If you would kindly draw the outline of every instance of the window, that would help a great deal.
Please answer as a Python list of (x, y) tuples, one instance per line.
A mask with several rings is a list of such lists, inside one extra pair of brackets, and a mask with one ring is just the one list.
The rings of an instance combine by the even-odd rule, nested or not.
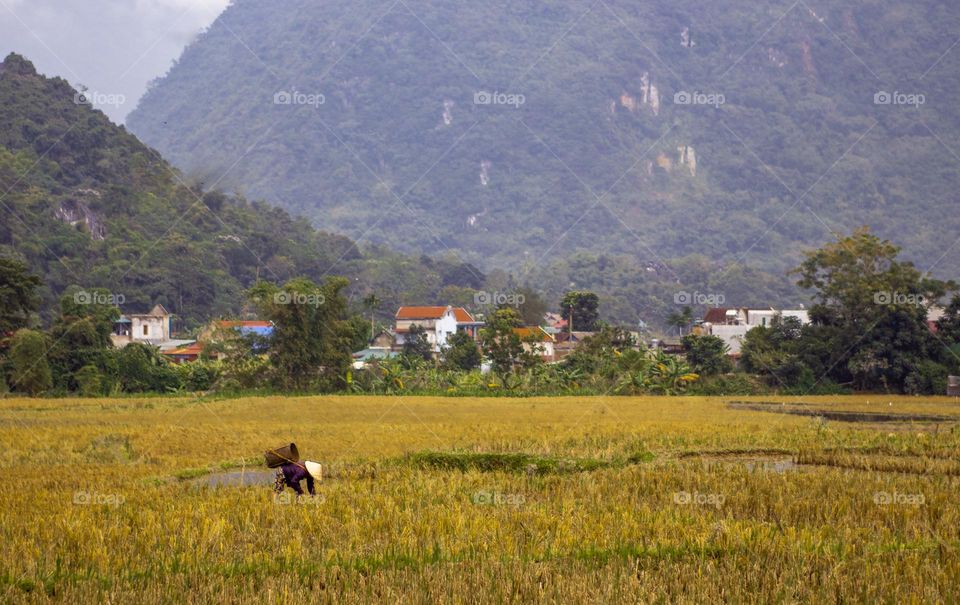
[(143, 334), (144, 336), (148, 336), (149, 334), (149, 327), (148, 325), (144, 325), (143, 328)]

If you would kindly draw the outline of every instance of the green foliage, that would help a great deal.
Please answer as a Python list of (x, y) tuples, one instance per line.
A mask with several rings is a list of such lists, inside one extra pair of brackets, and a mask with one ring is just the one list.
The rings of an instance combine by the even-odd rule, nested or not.
[(431, 468), (445, 470), (492, 472), (523, 473), (530, 475), (540, 475), (564, 473), (585, 472), (606, 468), (622, 466), (628, 462), (650, 461), (653, 455), (649, 453), (649, 460), (614, 461), (598, 459), (567, 459), (549, 456), (536, 456), (520, 452), (499, 453), (447, 452), (423, 451), (410, 454), (404, 458), (404, 462), (418, 468)]
[(528, 370), (542, 362), (535, 337), (524, 339), (514, 330), (522, 326), (522, 321), (518, 312), (513, 307), (502, 307), (493, 313), (479, 333), (479, 339), (483, 355), (490, 363), (493, 371), (499, 378), (502, 384), (509, 387), (515, 386), (515, 382), (510, 375), (519, 370)]
[(515, 290), (516, 299), (518, 303), (516, 306), (520, 314), (521, 319), (524, 324), (528, 326), (539, 326), (543, 324), (545, 313), (550, 310), (547, 303), (537, 290), (531, 287), (522, 287)]
[(703, 376), (711, 376), (732, 371), (733, 366), (727, 355), (729, 349), (722, 339), (716, 336), (706, 336), (688, 335), (683, 337), (681, 341), (686, 359), (695, 372)]
[(903, 393), (916, 395), (929, 394), (941, 395), (946, 393), (949, 370), (946, 366), (933, 360), (926, 359), (918, 361), (904, 378)]
[(39, 298), (36, 291), (42, 283), (37, 276), (30, 274), (25, 264), (15, 259), (0, 257), (0, 336), (29, 326), (31, 315), (37, 311), (39, 306)]
[[(256, 197), (276, 201), (330, 230), (431, 253), (453, 249), (484, 268), (527, 269), (552, 302), (573, 284), (601, 295), (602, 315), (609, 320), (663, 322), (676, 290), (723, 292), (731, 305), (795, 305), (799, 294), (781, 273), (800, 261), (799, 250), (821, 244), (835, 225), (872, 224), (886, 237), (903, 237), (909, 259), (938, 259), (940, 271), (958, 264), (954, 202), (960, 176), (942, 143), (960, 138), (956, 99), (960, 54), (948, 53), (960, 24), (951, 4), (940, 0), (846, 2), (825, 0), (809, 8), (782, 0), (758, 7), (728, 0), (706, 3), (694, 0), (610, 1), (571, 25), (585, 8), (576, 1), (485, 5), (423, 0), (410, 12), (372, 0), (324, 2), (293, 0), (280, 12), (270, 3), (238, 0), (186, 49), (178, 63), (150, 90), (127, 121), (131, 130), (189, 172), (218, 178), (237, 160), (237, 150), (250, 150), (226, 178)], [(518, 107), (473, 103), (477, 91), (502, 81), (527, 99)], [(322, 106), (271, 105), (274, 93), (291, 89), (288, 74), (297, 74), (298, 91), (326, 95)], [(880, 88), (927, 94), (922, 108), (873, 103)], [(675, 93), (722, 93), (725, 102), (718, 107), (675, 104)], [(643, 74), (659, 90), (659, 111), (643, 103)], [(384, 213), (409, 186), (417, 204)], [(694, 147), (699, 169), (680, 164), (679, 147)], [(746, 254), (764, 273), (727, 266)], [(680, 31), (690, 30), (696, 46), (681, 46)], [(477, 174), (483, 161), (489, 162), (486, 186)], [(258, 144), (268, 128), (276, 145)], [(450, 124), (442, 120), (445, 101), (450, 105)], [(280, 52), (270, 52), (271, 41), (283, 41)], [(345, 37), (357, 43), (344, 53)]]
[(352, 352), (358, 351), (367, 347), (372, 336), (371, 321), (361, 315), (352, 315), (345, 321), (345, 327), (349, 333), (349, 347)]
[(806, 255), (806, 259), (797, 270), (800, 286), (814, 290), (816, 303), (810, 312), (814, 325), (801, 326), (794, 320), (775, 321), (772, 326), (753, 328), (744, 337), (741, 360), (744, 370), (766, 376), (771, 386), (793, 393), (834, 392), (846, 385), (862, 391), (943, 393), (946, 374), (953, 363), (954, 311), (948, 310), (940, 324), (945, 331), (942, 336), (932, 334), (926, 321), (930, 306), (956, 287), (954, 283), (928, 278), (910, 263), (898, 260), (899, 248), (861, 229)]
[(571, 291), (566, 293), (560, 303), (560, 312), (569, 322), (572, 312), (573, 330), (578, 331), (593, 331), (597, 329), (599, 318), (599, 298), (595, 293), (586, 291)]
[(689, 394), (707, 396), (730, 396), (737, 395), (741, 396), (769, 394), (775, 391), (762, 380), (753, 375), (741, 373), (703, 377), (691, 387)]
[(477, 342), (468, 334), (464, 332), (458, 332), (447, 338), (447, 345), (442, 352), (444, 365), (450, 369), (466, 371), (471, 371), (477, 369), (482, 362), (480, 349)]
[[(357, 298), (376, 292), (387, 310), (402, 304), (433, 304), (440, 291), (451, 285), (480, 286), (485, 278), (475, 267), (457, 259), (435, 259), (405, 256), (379, 246), (363, 252), (348, 238), (314, 230), (307, 221), (262, 203), (204, 189), (202, 180), (190, 184), (152, 149), (87, 105), (74, 103), (75, 92), (65, 80), (43, 78), (24, 58), (10, 54), (0, 68), (0, 173), (6, 210), (18, 217), (0, 223), (0, 332), (26, 325), (29, 314), (38, 308), (46, 324), (61, 314), (57, 299), (74, 284), (91, 293), (96, 288), (124, 302), (124, 309), (139, 313), (159, 302), (180, 318), (184, 330), (196, 328), (211, 318), (240, 315), (245, 301), (244, 292), (262, 278), (279, 283), (301, 276), (318, 281), (330, 274), (348, 275), (357, 283)], [(43, 276), (43, 289), (14, 261), (7, 256), (21, 257), (32, 272)]]
[(154, 392), (163, 393), (178, 390), (181, 386), (176, 371), (158, 352), (154, 347), (139, 343), (131, 343), (122, 348), (115, 351), (118, 383), (123, 392), (134, 393)]
[(95, 365), (85, 365), (74, 373), (73, 378), (78, 387), (78, 392), (85, 397), (95, 397), (103, 394), (103, 379), (100, 371)]
[(191, 392), (208, 391), (217, 387), (222, 375), (222, 367), (220, 361), (199, 360), (189, 363), (175, 364), (171, 366), (177, 375), (179, 383), (184, 390)]
[(72, 286), (60, 300), (61, 313), (52, 326), (49, 333), (53, 344), (49, 356), (58, 389), (66, 390), (83, 389), (76, 380), (77, 374), (82, 368), (89, 366), (96, 368), (101, 375), (109, 374), (113, 368), (113, 361), (108, 351), (112, 347), (110, 336), (114, 322), (119, 316), (119, 309), (108, 303), (109, 293), (102, 289), (81, 290)]
[(262, 318), (273, 321), (274, 327), (270, 342), (270, 361), (276, 372), (274, 377), (279, 387), (306, 390), (312, 388), (331, 390), (344, 387), (343, 382), (351, 363), (351, 332), (346, 320), (346, 301), (341, 291), (349, 284), (344, 278), (328, 278), (323, 285), (318, 285), (306, 278), (296, 278), (285, 283), (282, 288), (266, 282), (260, 282), (250, 290), (249, 296)]
[(942, 358), (945, 349), (932, 335), (926, 323), (928, 307), (956, 288), (956, 284), (927, 277), (910, 263), (898, 260), (899, 248), (870, 234), (865, 228), (810, 253), (798, 269), (800, 287), (814, 289), (817, 303), (811, 310), (811, 316), (822, 328), (808, 333), (830, 347), (830, 362), (825, 376), (839, 382), (851, 382), (857, 390), (904, 391), (906, 378), (921, 360)]
[(15, 391), (29, 394), (34, 396), (50, 390), (53, 385), (51, 370), (47, 358), (50, 343), (48, 337), (42, 333), (23, 328), (17, 331), (12, 338), (9, 353), (11, 368), (9, 383)]
[(428, 339), (426, 331), (422, 326), (415, 324), (410, 326), (408, 333), (404, 335), (404, 341), (401, 354), (406, 364), (410, 366), (422, 361), (431, 361), (433, 358), (433, 349)]
[(681, 311), (672, 313), (668, 316), (667, 321), (668, 325), (672, 326), (677, 328), (680, 335), (683, 335), (683, 330), (691, 324), (693, 317), (693, 311), (691, 307), (685, 306)]

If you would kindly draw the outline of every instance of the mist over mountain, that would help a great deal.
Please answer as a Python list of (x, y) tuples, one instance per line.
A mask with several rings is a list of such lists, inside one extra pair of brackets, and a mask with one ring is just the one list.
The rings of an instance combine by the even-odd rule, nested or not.
[[(745, 263), (778, 275), (796, 263), (801, 251), (863, 224), (899, 243), (923, 269), (943, 270), (960, 259), (956, 208), (959, 52), (951, 51), (960, 27), (960, 11), (950, 2), (830, 1), (787, 3), (652, 1), (450, 3), (437, 1), (381, 3), (237, 0), (186, 51), (167, 76), (157, 81), (128, 120), (130, 129), (190, 175), (217, 175), (234, 165), (226, 183), (252, 197), (270, 200), (332, 231), (417, 252), (449, 252), (487, 268), (506, 267), (531, 280), (605, 287), (595, 271), (601, 256), (634, 267), (624, 283), (651, 278), (696, 281), (695, 275), (681, 275), (686, 258), (722, 285), (733, 263)], [(569, 262), (572, 258), (590, 270), (578, 272)]]

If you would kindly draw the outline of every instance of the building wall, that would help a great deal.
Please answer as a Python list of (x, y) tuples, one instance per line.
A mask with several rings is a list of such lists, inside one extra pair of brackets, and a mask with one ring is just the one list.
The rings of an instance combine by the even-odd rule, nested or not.
[(170, 339), (169, 328), (169, 323), (166, 318), (154, 316), (131, 316), (131, 336), (134, 341), (155, 340), (165, 341)]
[(435, 343), (435, 351), (438, 352), (446, 346), (448, 338), (457, 331), (457, 321), (453, 312), (446, 312), (440, 319), (436, 321)]
[(756, 326), (742, 325), (712, 325), (711, 334), (720, 338), (729, 348), (728, 354), (733, 354), (740, 353), (741, 349), (743, 336), (751, 329)]

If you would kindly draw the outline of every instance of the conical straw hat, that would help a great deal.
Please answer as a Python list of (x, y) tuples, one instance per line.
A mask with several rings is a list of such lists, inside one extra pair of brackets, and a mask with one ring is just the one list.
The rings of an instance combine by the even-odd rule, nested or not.
[(304, 464), (308, 472), (314, 479), (318, 481), (322, 481), (322, 465), (318, 463), (311, 461), (305, 461)]

